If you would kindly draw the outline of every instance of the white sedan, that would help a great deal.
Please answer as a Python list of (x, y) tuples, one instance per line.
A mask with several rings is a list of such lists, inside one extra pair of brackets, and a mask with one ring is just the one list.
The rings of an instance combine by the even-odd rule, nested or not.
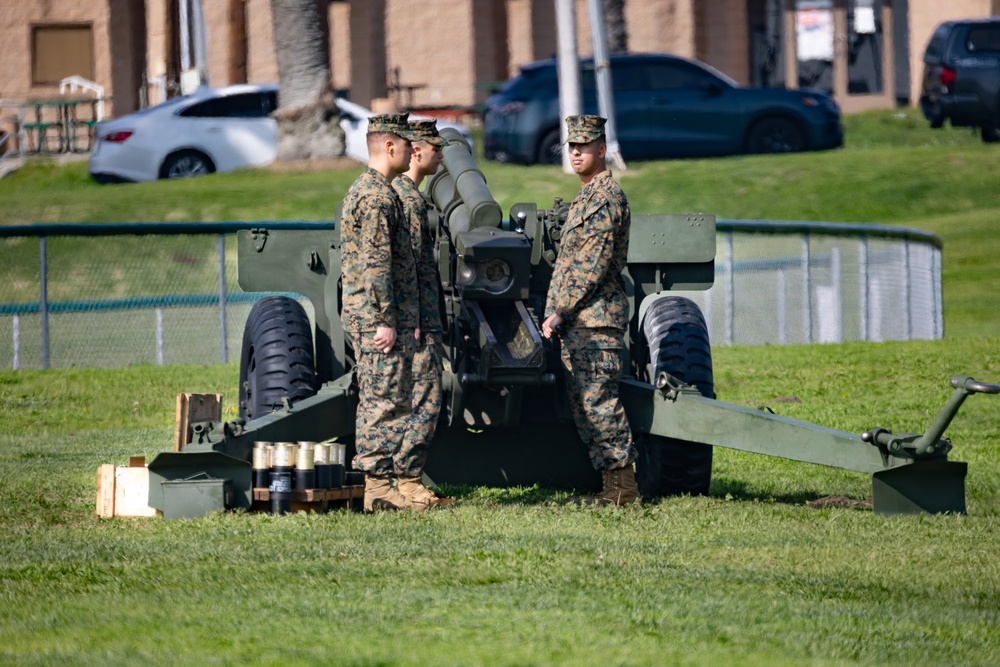
[[(89, 161), (89, 174), (98, 182), (136, 182), (195, 176), (215, 172), (225, 172), (245, 167), (266, 165), (275, 159), (277, 151), (276, 122), (269, 116), (277, 107), (278, 85), (239, 84), (216, 89), (201, 88), (189, 95), (173, 98), (161, 104), (99, 124), (96, 133), (97, 140)], [(347, 155), (364, 163), (368, 158), (365, 137), (370, 110), (338, 97), (337, 102), (341, 112), (340, 126), (345, 130)], [(439, 128), (454, 127), (472, 144), (469, 128), (453, 123), (439, 122)], [(412, 120), (423, 117), (411, 114)]]
[[(344, 129), (346, 144), (345, 152), (347, 156), (364, 163), (368, 161), (368, 154), (366, 137), (367, 131), (368, 118), (374, 114), (371, 110), (341, 98), (337, 98), (336, 103), (341, 115), (340, 126)], [(470, 145), (474, 146), (473, 140), (470, 130), (464, 125), (438, 119), (437, 126), (439, 130), (450, 128), (457, 130)], [(433, 117), (412, 113), (408, 116), (410, 120), (432, 120)]]

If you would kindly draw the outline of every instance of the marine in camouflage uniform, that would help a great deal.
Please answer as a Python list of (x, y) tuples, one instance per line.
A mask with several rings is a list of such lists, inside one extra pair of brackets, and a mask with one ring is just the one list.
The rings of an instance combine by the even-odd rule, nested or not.
[(414, 153), (408, 170), (394, 179), (392, 184), (402, 200), (407, 220), (413, 254), (416, 261), (419, 301), (419, 333), (412, 365), (413, 389), (409, 421), (400, 451), (393, 458), (400, 491), (415, 509), (451, 504), (451, 499), (439, 497), (424, 486), (421, 480), (429, 445), (433, 438), (442, 406), (442, 324), (439, 305), (440, 282), (434, 256), (434, 242), (428, 222), (427, 203), (418, 188), (425, 177), (436, 173), (441, 160), (441, 148), (447, 143), (438, 133), (435, 121), (417, 121), (409, 124), (418, 139), (414, 141)]
[(409, 128), (407, 114), (388, 114), (370, 118), (368, 130), (370, 159), (368, 167), (351, 186), (343, 202), (341, 222), (343, 292), (341, 323), (354, 348), (359, 395), (356, 423), (357, 456), (352, 461), (353, 467), (366, 473), (365, 509), (387, 508), (403, 509), (407, 504), (391, 484), (395, 471), (394, 458), (402, 448), (411, 410), (412, 360), (415, 349), (415, 332), (419, 324), (418, 279), (403, 202), (391, 185), (391, 179), (408, 168), (412, 139), (416, 138)]
[(618, 386), (623, 370), (622, 352), (629, 319), (629, 311), (622, 272), (626, 266), (630, 225), (630, 209), (625, 195), (605, 165), (604, 119), (596, 116), (570, 116), (567, 120), (571, 162), (584, 185), (571, 204), (561, 237), (559, 251), (547, 297), (543, 336), (561, 336), (561, 359), (566, 371), (567, 388), (578, 433), (587, 446), (591, 463), (602, 473), (603, 489), (599, 496), (583, 499), (590, 502), (621, 504), (634, 501), (638, 495), (632, 464), (636, 456), (630, 427), (618, 394)]

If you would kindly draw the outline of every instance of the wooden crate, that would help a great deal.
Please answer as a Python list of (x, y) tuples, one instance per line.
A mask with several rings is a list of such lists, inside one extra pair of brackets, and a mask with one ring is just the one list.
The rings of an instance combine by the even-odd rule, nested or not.
[(199, 422), (212, 421), (222, 421), (222, 394), (179, 393), (177, 397), (176, 407), (175, 440), (174, 451), (181, 451), (185, 445), (193, 441), (193, 433), (191, 429), (191, 424)]
[[(360, 504), (364, 496), (364, 484), (333, 489), (320, 489), (292, 490), (291, 494), (290, 512), (325, 512), (335, 509), (350, 509)], [(251, 511), (264, 512), (270, 512), (270, 494), (268, 488), (254, 488)]]
[(148, 506), (149, 472), (143, 456), (130, 457), (128, 466), (116, 466), (112, 464), (100, 465), (97, 472), (97, 493), (96, 512), (99, 517), (148, 517), (157, 515), (157, 510)]

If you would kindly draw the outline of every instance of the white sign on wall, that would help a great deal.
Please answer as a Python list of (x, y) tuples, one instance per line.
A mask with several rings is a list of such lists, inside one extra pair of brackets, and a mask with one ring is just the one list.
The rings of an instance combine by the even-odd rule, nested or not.
[(820, 1), (818, 2), (801, 2), (797, 4), (796, 18), (797, 56), (799, 61), (814, 60), (833, 61), (833, 51), (834, 28), (833, 13), (829, 2)]

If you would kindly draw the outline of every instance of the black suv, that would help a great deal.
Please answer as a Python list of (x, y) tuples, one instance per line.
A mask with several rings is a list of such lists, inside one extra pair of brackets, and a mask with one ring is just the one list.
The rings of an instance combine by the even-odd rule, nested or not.
[(997, 142), (1000, 123), (1000, 17), (989, 19), (952, 21), (940, 24), (935, 30), (924, 54), (924, 73), (920, 106), (932, 128), (940, 128), (946, 119), (954, 126), (979, 127), (984, 141)]

